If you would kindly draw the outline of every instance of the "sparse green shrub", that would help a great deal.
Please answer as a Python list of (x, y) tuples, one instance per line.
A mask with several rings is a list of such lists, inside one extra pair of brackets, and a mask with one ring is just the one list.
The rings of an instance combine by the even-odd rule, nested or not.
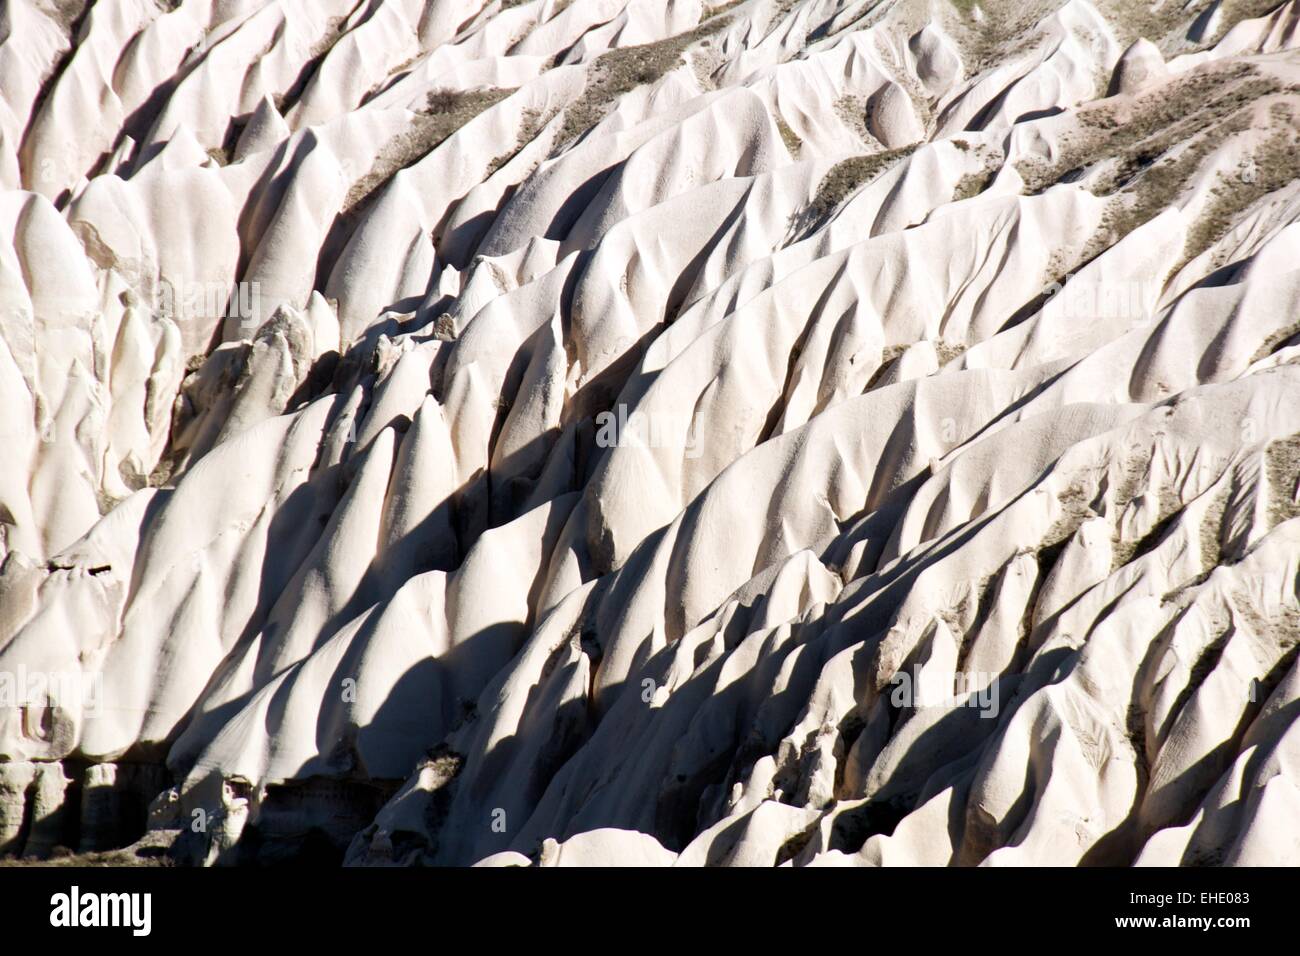
[(809, 216), (815, 221), (820, 221), (829, 215), (856, 189), (872, 180), (900, 160), (908, 156), (917, 148), (917, 143), (903, 147), (861, 156), (852, 157), (837, 164), (826, 173), (808, 210)]

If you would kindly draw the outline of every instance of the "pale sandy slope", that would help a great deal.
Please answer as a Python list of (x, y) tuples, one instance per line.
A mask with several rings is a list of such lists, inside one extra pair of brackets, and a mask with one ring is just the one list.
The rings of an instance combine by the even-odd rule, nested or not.
[[(353, 863), (774, 865), (1300, 863), (1300, 5), (1262, 2), (759, 0), (712, 8), (691, 0), (101, 0), (19, 0), (0, 6), (0, 674), (79, 676), (99, 694), (0, 698), (0, 850), (38, 855), (63, 841), (91, 851), (128, 839), (125, 807), (153, 802), (152, 826), (185, 829), (178, 853), (202, 862), (269, 862), (322, 839)], [(607, 411), (646, 427), (610, 444)]]

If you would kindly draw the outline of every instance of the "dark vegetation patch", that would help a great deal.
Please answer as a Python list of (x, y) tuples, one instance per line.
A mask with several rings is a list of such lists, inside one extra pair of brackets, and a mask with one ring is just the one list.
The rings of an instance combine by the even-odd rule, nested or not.
[(1173, 506), (1176, 510), (1162, 517), (1150, 531), (1131, 545), (1131, 551), (1128, 550), (1128, 545), (1121, 545), (1121, 553), (1128, 551), (1128, 557), (1124, 559), (1124, 564), (1137, 560), (1153, 551), (1161, 542), (1178, 521), (1182, 511), (1175, 502)]
[(682, 55), (689, 46), (721, 30), (728, 22), (728, 18), (713, 16), (690, 31), (652, 43), (613, 49), (596, 58), (589, 67), (585, 89), (576, 100), (567, 107), (564, 120), (557, 138), (557, 146), (563, 146), (577, 139), (600, 121), (617, 98), (643, 85), (652, 83), (682, 63)]
[(1102, 196), (1125, 189), (1140, 173), (1154, 179), (1171, 178), (1168, 172), (1151, 173), (1159, 165), (1167, 167), (1175, 161), (1161, 158), (1183, 143), (1200, 158), (1235, 130), (1247, 128), (1250, 118), (1236, 115), (1262, 96), (1279, 91), (1280, 83), (1258, 75), (1250, 65), (1240, 64), (1226, 70), (1206, 70), (1175, 81), (1123, 105), (1107, 102), (1077, 112), (1080, 130), (1063, 141), (1060, 158), (1054, 163), (1021, 163), (1017, 167), (1030, 194), (1040, 192), (1061, 179), (1111, 160), (1113, 167), (1093, 190)]
[(900, 148), (849, 158), (835, 165), (825, 174), (807, 211), (808, 218), (814, 222), (821, 222), (842, 203), (846, 198), (860, 187), (875, 179), (886, 170), (915, 151), (919, 144), (912, 144)]
[(1213, 36), (1205, 38), (1209, 41), (1194, 49), (1182, 41), (1184, 28), (1209, 6), (1208, 0), (1200, 5), (1200, 10), (1190, 10), (1182, 4), (1150, 4), (1135, 0), (1102, 0), (1095, 4), (1113, 28), (1121, 45), (1126, 46), (1140, 37), (1144, 37), (1163, 47), (1169, 46), (1165, 53), (1174, 52), (1171, 44), (1161, 42), (1169, 37), (1177, 41), (1177, 53), (1210, 47), (1238, 22), (1266, 14), (1278, 6), (1277, 0), (1223, 0), (1220, 7), (1220, 26)]
[(384, 145), (368, 172), (349, 189), (341, 210), (343, 215), (356, 215), (367, 205), (373, 195), (400, 170), (419, 161), (468, 122), (512, 93), (512, 89), (491, 88), (464, 92), (436, 91), (429, 93), (425, 106), (417, 111), (410, 128), (393, 137)]
[[(1256, 152), (1247, 166), (1233, 176), (1223, 176), (1212, 190), (1214, 197), (1188, 234), (1183, 261), (1195, 258), (1228, 234), (1240, 214), (1259, 199), (1281, 188), (1300, 176), (1300, 135), (1293, 126), (1275, 131)], [(1209, 271), (1225, 265), (1226, 261), (1215, 261)]]
[[(1078, 484), (1072, 484), (1063, 491), (1056, 494), (1062, 512), (1045, 533), (1039, 546), (1040, 554), (1058, 547), (1063, 548), (1082, 524), (1092, 513), (1088, 491)], [(1044, 573), (1055, 563), (1055, 557), (1059, 555), (1059, 549), (1044, 567)]]
[(1270, 443), (1265, 453), (1266, 471), (1270, 494), (1269, 499), (1269, 520), (1275, 525), (1300, 515), (1300, 504), (1296, 498), (1297, 485), (1300, 480), (1300, 434)]
[(845, 95), (838, 98), (833, 105), (833, 109), (838, 118), (863, 142), (872, 145), (880, 145), (876, 139), (869, 131), (866, 124), (867, 104), (867, 98), (859, 96)]
[(125, 848), (100, 851), (78, 852), (64, 846), (56, 846), (45, 859), (36, 859), (5, 857), (0, 859), (0, 867), (75, 867), (79, 868), (172, 867), (178, 865), (168, 853), (177, 831), (148, 831), (141, 840)]
[(507, 164), (526, 146), (535, 138), (550, 119), (552, 115), (543, 110), (534, 108), (526, 108), (522, 113), (518, 136), (514, 148), (496, 157), (491, 161), (483, 178), (488, 179)]
[(1201, 523), (1199, 538), (1202, 560), (1202, 574), (1207, 577), (1223, 560), (1222, 542), (1224, 531), (1223, 527), (1228, 497), (1227, 492), (1220, 492), (1211, 500), (1210, 505)]
[(980, 171), (967, 174), (960, 179), (954, 188), (952, 201), (956, 202), (971, 198), (980, 194), (986, 189), (996, 175), (996, 170), (985, 169)]
[[(1090, 171), (1097, 171), (1091, 188), (1096, 195), (1116, 197), (1081, 260), (1086, 262), (1175, 203), (1210, 154), (1230, 138), (1258, 125), (1251, 110), (1261, 98), (1287, 91), (1276, 79), (1261, 75), (1246, 63), (1229, 69), (1206, 71), (1189, 76), (1138, 98), (1126, 108), (1110, 103), (1079, 111), (1080, 131), (1065, 140), (1059, 160), (1054, 164), (1021, 163), (1016, 166), (1032, 195), (1063, 179), (1075, 179)], [(1242, 209), (1300, 175), (1300, 159), (1296, 155), (1297, 136), (1292, 128), (1277, 132), (1260, 152), (1249, 175), (1224, 178), (1203, 217), (1190, 232), (1181, 266), (1226, 234)], [(1280, 102), (1272, 107), (1273, 118), (1290, 122), (1290, 109)]]
[[(1034, 26), (1058, 7), (1058, 3), (1027, 4), (1021, 0), (948, 0), (957, 14), (947, 26), (950, 34), (959, 45), (966, 68), (966, 75), (972, 77), (1000, 63), (1010, 51), (1020, 56), (1028, 53), (1032, 48), (1046, 41), (1046, 36), (1034, 36)], [(978, 4), (984, 15), (983, 20), (975, 21), (971, 15)]]
[(1290, 343), (1292, 339), (1300, 335), (1300, 319), (1269, 335), (1249, 360), (1252, 364), (1273, 354)]
[(779, 114), (775, 116), (775, 121), (782, 140), (788, 151), (792, 157), (797, 157), (802, 147), (802, 140), (783, 119)]
[(906, 351), (909, 346), (901, 344), (887, 345), (882, 349), (880, 363), (868, 380), (863, 390), (864, 394), (876, 387), (879, 382), (897, 359)]
[(701, 23), (706, 22), (727, 12), (745, 2), (747, 0), (724, 0), (724, 2), (713, 4), (706, 4), (701, 15)]

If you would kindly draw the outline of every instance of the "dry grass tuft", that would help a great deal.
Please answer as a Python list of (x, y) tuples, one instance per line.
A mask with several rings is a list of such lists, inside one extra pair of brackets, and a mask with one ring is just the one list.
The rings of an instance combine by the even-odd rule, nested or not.
[(903, 147), (846, 159), (830, 169), (823, 178), (807, 213), (812, 221), (819, 222), (840, 206), (843, 201), (861, 186), (873, 180), (886, 170), (915, 151), (919, 143)]
[(434, 91), (428, 95), (425, 107), (418, 112), (410, 128), (389, 140), (380, 151), (369, 171), (350, 188), (344, 200), (341, 213), (346, 215), (358, 213), (375, 193), (400, 170), (420, 160), (467, 123), (515, 90), (491, 88), (464, 92)]
[(566, 109), (564, 122), (557, 138), (557, 144), (563, 146), (577, 139), (602, 119), (613, 101), (640, 86), (654, 82), (682, 62), (682, 54), (693, 44), (721, 30), (729, 22), (726, 18), (713, 16), (691, 31), (653, 43), (614, 49), (598, 57), (589, 68), (586, 86), (577, 100)]

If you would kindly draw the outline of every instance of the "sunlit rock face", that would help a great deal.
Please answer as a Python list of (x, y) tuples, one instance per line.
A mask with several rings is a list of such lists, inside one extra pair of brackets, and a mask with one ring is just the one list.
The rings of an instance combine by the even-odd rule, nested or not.
[(166, 832), (180, 861), (257, 864), (306, 855), (357, 865), (935, 865), (1300, 863), (1300, 4), (1259, 2), (753, 0), (721, 5), (679, 0), (20, 0), (0, 10), (0, 854), (97, 853)]

